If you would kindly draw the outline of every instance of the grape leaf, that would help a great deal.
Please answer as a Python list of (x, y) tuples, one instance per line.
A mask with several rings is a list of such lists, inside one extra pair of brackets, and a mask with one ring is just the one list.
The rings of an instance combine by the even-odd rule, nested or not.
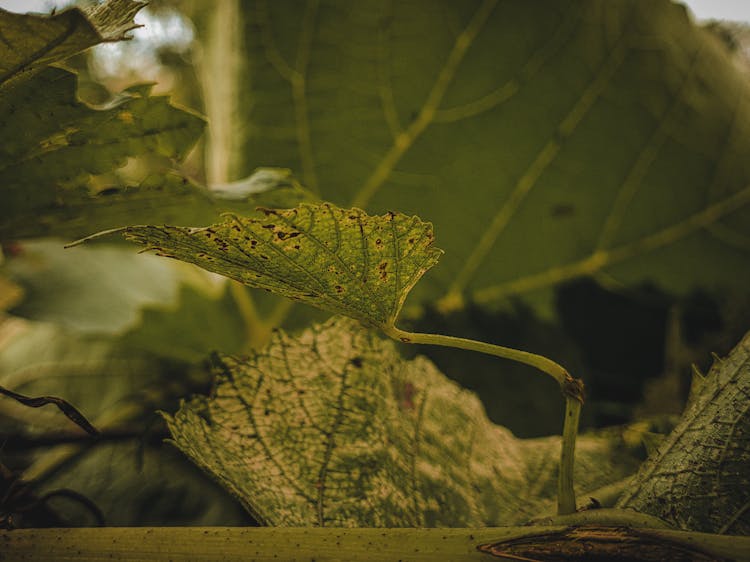
[(76, 96), (76, 75), (64, 69), (48, 66), (97, 43), (124, 39), (126, 32), (134, 27), (132, 17), (145, 4), (128, 0), (111, 0), (82, 11), (74, 9), (55, 16), (21, 15), (0, 11), (0, 59), (0, 167), (4, 180), (0, 190), (4, 203), (0, 211), (0, 239), (9, 240), (54, 234), (81, 235), (94, 225), (111, 226), (113, 222), (127, 223), (137, 216), (146, 221), (168, 220), (177, 213), (181, 220), (209, 222), (215, 218), (215, 204), (205, 191), (187, 182), (178, 183), (166, 178), (155, 182), (150, 179), (137, 188), (122, 189), (120, 185), (102, 192), (117, 191), (118, 197), (101, 197), (87, 186), (90, 174), (108, 173), (126, 163), (127, 158), (153, 154), (176, 160), (183, 159), (203, 131), (204, 120), (191, 112), (172, 106), (164, 96), (151, 96), (149, 85), (134, 86), (122, 92), (105, 105), (94, 107), (79, 101)]
[[(110, 206), (113, 200), (98, 200), (68, 186), (82, 186), (89, 175), (108, 172), (125, 163), (126, 158), (146, 154), (157, 154), (176, 159), (182, 159), (203, 131), (204, 121), (194, 114), (170, 105), (166, 97), (149, 95), (149, 88), (139, 87), (124, 91), (106, 107), (94, 108), (75, 99), (76, 76), (65, 70), (49, 67), (14, 90), (11, 96), (0, 99), (0, 166), (4, 179), (0, 192), (5, 203), (0, 211), (3, 237), (13, 236), (17, 227), (28, 234), (39, 235), (50, 229), (50, 224), (64, 223), (60, 215), (82, 199)], [(200, 193), (194, 195), (200, 204)]]
[[(184, 404), (174, 416), (164, 415), (176, 445), (241, 500), (257, 520), (276, 526), (489, 526), (520, 522), (552, 505), (555, 494), (560, 438), (517, 440), (507, 429), (490, 424), (477, 397), (449, 380), (422, 356), (408, 362), (400, 357), (393, 342), (382, 340), (354, 320), (337, 317), (293, 337), (279, 331), (266, 349), (249, 360), (216, 356), (216, 383), (210, 397), (199, 396)], [(588, 435), (579, 439), (577, 481), (579, 488), (589, 491), (627, 476), (636, 466), (618, 438)]]
[(294, 209), (282, 210), (264, 209), (258, 216), (244, 217), (230, 215), (223, 222), (204, 228), (164, 226), (134, 226), (117, 229), (128, 239), (143, 245), (161, 255), (186, 261), (252, 286), (260, 288), (337, 313), (344, 314), (376, 327), (392, 327), (409, 291), (426, 271), (436, 263), (442, 251), (432, 246), (433, 238), (432, 225), (417, 218), (390, 212), (381, 216), (369, 216), (359, 209), (341, 209), (328, 203), (303, 204)]
[[(697, 287), (734, 287), (745, 292), (750, 284), (750, 165), (750, 111), (748, 83), (717, 39), (688, 20), (684, 7), (669, 1), (613, 0), (604, 7), (599, 1), (561, 2), (414, 0), (402, 2), (323, 0), (306, 4), (255, 0), (236, 8), (236, 44), (244, 45), (242, 71), (206, 70), (206, 81), (236, 79), (227, 92), (243, 92), (243, 100), (214, 104), (219, 111), (232, 102), (234, 121), (246, 123), (233, 138), (233, 155), (240, 176), (259, 165), (289, 167), (323, 199), (376, 212), (392, 208), (429, 217), (441, 234), (441, 245), (447, 252), (441, 267), (414, 291), (414, 298), (439, 302), (444, 310), (459, 307), (469, 298), (487, 306), (518, 295), (540, 304), (556, 285), (585, 275), (631, 286), (651, 280), (670, 292), (685, 293)], [(206, 49), (226, 40), (225, 27), (198, 23)]]
[(620, 506), (630, 508), (656, 516), (679, 528), (710, 533), (745, 535), (750, 534), (750, 367), (750, 334), (747, 334), (727, 358), (716, 362), (706, 377), (696, 379), (690, 401), (679, 423), (639, 471), (628, 490), (619, 502)]
[[(174, 405), (178, 396), (205, 386), (206, 374), (194, 368), (188, 373), (184, 364), (163, 361), (163, 355), (148, 354), (132, 340), (125, 349), (120, 341), (98, 336), (84, 336), (55, 324), (37, 322), (6, 316), (0, 323), (0, 385), (28, 395), (53, 394), (68, 399), (104, 434), (97, 442), (78, 437), (85, 435), (55, 408), (30, 409), (0, 395), (0, 440), (4, 462), (25, 468), (24, 478), (34, 480), (41, 478), (38, 495), (62, 488), (72, 489), (87, 496), (104, 512), (106, 522), (111, 525), (140, 525), (167, 521), (187, 525), (229, 525), (248, 524), (243, 511), (230, 496), (209, 481), (187, 461), (163, 445), (159, 435), (163, 430), (153, 410)], [(53, 508), (59, 506), (66, 519), (79, 525), (92, 525), (91, 515), (73, 504), (53, 501)], [(156, 340), (166, 337), (152, 326), (150, 335)]]
[(6, 94), (7, 90), (31, 77), (41, 69), (58, 62), (101, 42), (118, 41), (127, 38), (126, 32), (139, 26), (133, 23), (133, 17), (146, 3), (130, 0), (109, 0), (85, 9), (73, 8), (54, 15), (26, 14), (16, 14), (0, 8), (0, 96)]

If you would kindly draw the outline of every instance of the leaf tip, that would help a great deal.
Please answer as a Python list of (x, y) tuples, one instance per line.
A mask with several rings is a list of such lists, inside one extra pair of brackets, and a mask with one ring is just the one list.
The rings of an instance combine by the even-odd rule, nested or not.
[(82, 245), (88, 242), (108, 235), (122, 232), (126, 231), (128, 227), (120, 227), (111, 229), (92, 234), (83, 238), (79, 239), (64, 245), (63, 247), (67, 249)]

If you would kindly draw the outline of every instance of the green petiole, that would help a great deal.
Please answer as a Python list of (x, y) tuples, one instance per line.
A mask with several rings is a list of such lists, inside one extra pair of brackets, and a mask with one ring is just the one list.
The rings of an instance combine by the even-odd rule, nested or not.
[(497, 345), (453, 336), (408, 332), (391, 325), (381, 327), (385, 334), (394, 339), (406, 343), (435, 345), (475, 351), (519, 362), (536, 368), (549, 375), (558, 382), (566, 402), (558, 483), (558, 515), (566, 515), (576, 512), (576, 501), (574, 487), (574, 471), (575, 449), (581, 407), (584, 401), (583, 382), (579, 379), (574, 379), (562, 366), (543, 356)]

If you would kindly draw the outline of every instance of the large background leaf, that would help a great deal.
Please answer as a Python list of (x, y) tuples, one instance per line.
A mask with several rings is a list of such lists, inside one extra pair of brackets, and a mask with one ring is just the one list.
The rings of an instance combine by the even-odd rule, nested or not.
[(231, 28), (201, 27), (208, 50), (223, 38), (211, 32), (238, 34), (245, 47), (242, 64), (203, 73), (207, 80), (236, 81), (233, 92), (243, 92), (247, 103), (227, 102), (232, 122), (249, 124), (231, 128), (236, 177), (261, 164), (293, 168), (307, 186), (340, 205), (356, 204), (377, 212), (394, 208), (433, 221), (447, 255), (416, 294), (427, 300), (439, 299), (444, 311), (460, 305), (466, 296), (488, 305), (516, 295), (542, 303), (557, 284), (584, 275), (632, 286), (650, 279), (671, 292), (684, 293), (696, 287), (747, 287), (750, 265), (747, 259), (750, 192), (750, 169), (744, 156), (750, 147), (750, 112), (747, 81), (713, 35), (692, 25), (683, 8), (666, 0), (558, 3), (411, 0), (406, 2), (270, 2), (259, 0), (242, 5)]
[[(278, 331), (269, 347), (248, 362), (230, 357), (217, 358), (215, 387), (210, 397), (196, 397), (167, 419), (174, 441), (188, 456), (232, 491), (258, 520), (271, 525), (312, 526), (488, 526), (516, 524), (550, 507), (556, 492), (556, 466), (560, 445), (559, 437), (520, 441), (507, 429), (490, 424), (477, 397), (450, 381), (422, 356), (408, 362), (400, 357), (393, 342), (384, 341), (352, 320), (338, 317), (293, 337)], [(637, 462), (616, 432), (607, 436), (583, 436), (579, 442), (576, 481), (580, 491), (590, 491), (628, 476)]]

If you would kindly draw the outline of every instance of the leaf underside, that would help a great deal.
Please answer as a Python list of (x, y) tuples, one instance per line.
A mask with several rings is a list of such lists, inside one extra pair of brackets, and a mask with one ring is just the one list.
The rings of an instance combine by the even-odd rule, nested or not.
[[(551, 507), (556, 493), (556, 465), (560, 444), (559, 438), (518, 440), (506, 429), (489, 423), (478, 397), (450, 381), (422, 356), (408, 362), (400, 357), (393, 342), (384, 341), (352, 320), (338, 317), (306, 330), (298, 338), (277, 331), (270, 346), (251, 360), (216, 356), (214, 389), (210, 397), (195, 397), (172, 416), (165, 416), (176, 445), (241, 500), (257, 519), (272, 526), (353, 526), (370, 527), (507, 525), (527, 520), (530, 515)], [(581, 491), (589, 491), (625, 477), (635, 466), (614, 437), (583, 436), (579, 444), (577, 481)]]
[(621, 499), (620, 506), (634, 509), (657, 516), (678, 528), (712, 533), (744, 535), (750, 534), (750, 334), (748, 334), (725, 359), (716, 362), (689, 403), (680, 422), (639, 471), (628, 494)]
[[(248, 96), (236, 104), (239, 121), (247, 124), (234, 142), (236, 159), (245, 163), (238, 176), (260, 165), (289, 167), (323, 199), (376, 212), (393, 208), (431, 218), (447, 253), (440, 268), (413, 292), (422, 301), (438, 301), (446, 311), (468, 298), (488, 306), (518, 295), (542, 305), (556, 285), (581, 276), (593, 276), (607, 284), (632, 286), (649, 281), (678, 294), (698, 287), (747, 289), (750, 284), (750, 165), (750, 110), (747, 81), (717, 39), (690, 21), (682, 5), (665, 0), (647, 2), (634, 0), (563, 2), (413, 0), (401, 2), (322, 0), (303, 8), (296, 3), (253, 0), (236, 16), (246, 18), (242, 72), (234, 89)], [(215, 39), (206, 31), (203, 41)]]
[(409, 291), (424, 273), (436, 263), (442, 251), (434, 247), (432, 225), (417, 218), (390, 212), (381, 216), (369, 216), (359, 209), (342, 209), (326, 203), (301, 205), (295, 209), (281, 210), (262, 209), (256, 216), (244, 217), (230, 215), (222, 222), (206, 228), (134, 226), (121, 229), (125, 237), (165, 256), (189, 262), (247, 284), (379, 327), (392, 326)]

